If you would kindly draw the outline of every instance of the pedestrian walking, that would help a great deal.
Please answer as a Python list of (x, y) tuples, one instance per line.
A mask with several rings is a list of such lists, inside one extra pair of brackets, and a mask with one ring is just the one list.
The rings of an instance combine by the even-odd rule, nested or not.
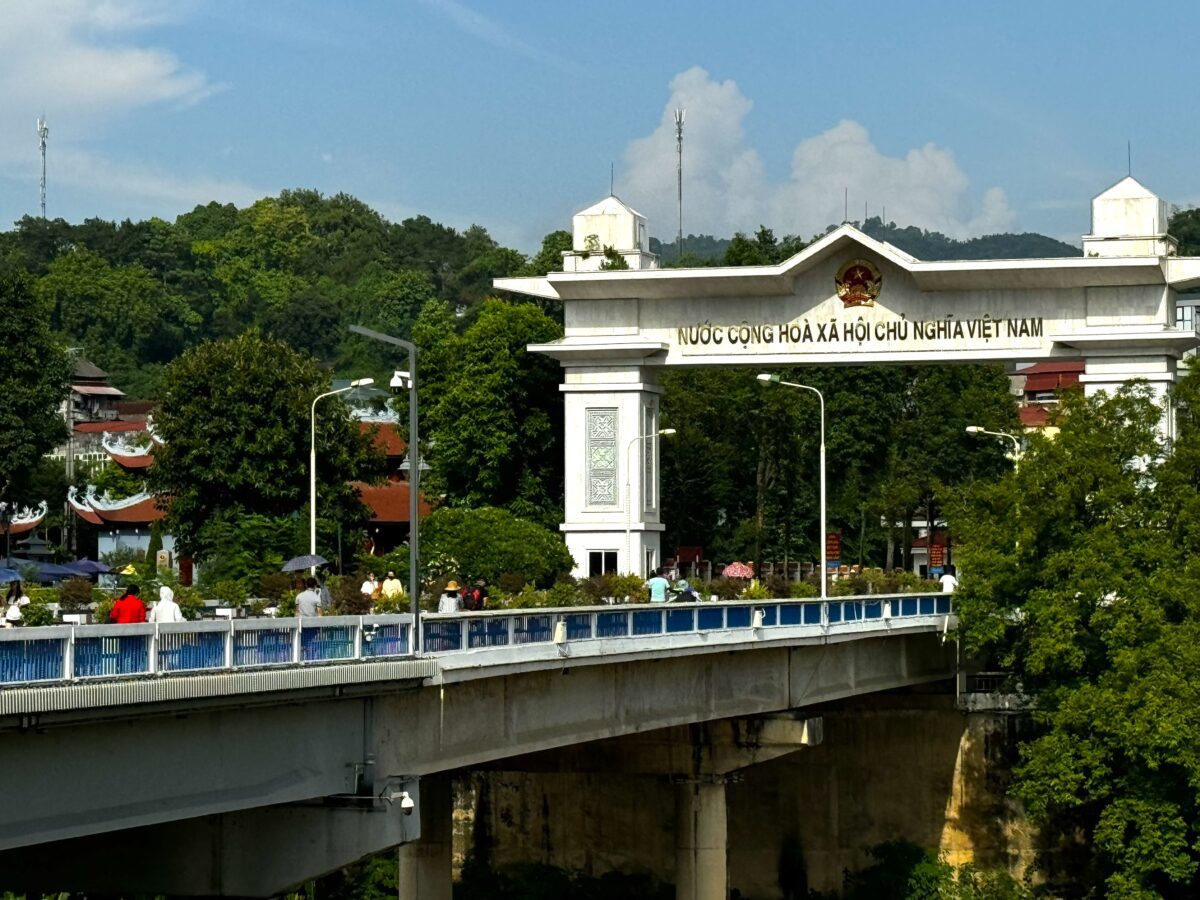
[(109, 617), (109, 622), (117, 624), (131, 624), (146, 622), (146, 606), (138, 596), (138, 585), (131, 583), (126, 587), (125, 592), (113, 605)]
[(174, 598), (174, 594), (171, 588), (164, 585), (159, 588), (159, 600), (152, 609), (149, 616), (149, 621), (155, 623), (172, 623), (185, 621), (180, 607)]
[(403, 595), (404, 591), (403, 585), (396, 577), (394, 571), (388, 571), (387, 576), (383, 582), (381, 588), (381, 596), (385, 599), (394, 599)]
[(670, 582), (662, 575), (662, 569), (656, 569), (653, 577), (648, 580), (645, 585), (649, 589), (650, 599), (651, 602), (666, 602), (668, 598), (668, 590), (670, 586)]
[(315, 578), (310, 577), (305, 580), (305, 589), (296, 596), (296, 612), (298, 617), (315, 617), (320, 615), (320, 595), (318, 591), (318, 584)]
[(460, 586), (456, 580), (451, 580), (447, 584), (445, 589), (439, 600), (438, 613), (455, 613), (459, 611), (459, 603), (460, 599), (459, 594)]

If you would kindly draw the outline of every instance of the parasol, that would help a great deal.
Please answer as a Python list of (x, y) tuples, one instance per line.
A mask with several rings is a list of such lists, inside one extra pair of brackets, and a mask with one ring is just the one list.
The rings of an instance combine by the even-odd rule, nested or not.
[(282, 572), (294, 572), (303, 570), (326, 564), (328, 561), (323, 557), (319, 555), (308, 554), (299, 556), (289, 560), (282, 565)]
[(736, 561), (724, 567), (723, 576), (727, 578), (742, 579), (754, 578), (754, 569), (749, 565)]

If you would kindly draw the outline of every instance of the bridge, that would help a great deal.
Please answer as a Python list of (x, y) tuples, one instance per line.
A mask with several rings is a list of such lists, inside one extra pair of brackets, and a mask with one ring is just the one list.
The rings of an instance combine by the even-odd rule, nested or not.
[(0, 864), (7, 888), (265, 897), (374, 852), (401, 844), (401, 896), (448, 898), (451, 874), (449, 773), (556, 748), (578, 747), (581, 759), (615, 739), (636, 735), (621, 760), (592, 753), (593, 763), (650, 768), (678, 781), (691, 803), (681, 820), (676, 879), (682, 897), (723, 896), (726, 776), (738, 769), (820, 740), (820, 722), (803, 710), (830, 700), (951, 678), (955, 648), (944, 637), (955, 622), (949, 594), (506, 610), (421, 617), (421, 653), (412, 652), (412, 618), (406, 615), (210, 621), (171, 624), (59, 626), (0, 630), (0, 748), (9, 770), (0, 817)]

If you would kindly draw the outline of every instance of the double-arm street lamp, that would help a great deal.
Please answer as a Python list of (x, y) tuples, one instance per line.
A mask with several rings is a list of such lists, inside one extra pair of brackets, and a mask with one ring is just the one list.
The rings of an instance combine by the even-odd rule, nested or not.
[(419, 518), (419, 478), (421, 467), (419, 459), (417, 356), (417, 347), (411, 342), (372, 330), (353, 323), (348, 330), (368, 338), (402, 348), (406, 351), (408, 359), (408, 372), (396, 372), (390, 385), (395, 391), (407, 388), (409, 395), (409, 422), (407, 451), (410, 465), (409, 472), (409, 583), (410, 603), (413, 622), (412, 627), (411, 649), (415, 653), (419, 652), (421, 643), (418, 522)]
[[(317, 542), (317, 488), (316, 465), (316, 408), (318, 401), (325, 398), (345, 393), (357, 388), (372, 385), (375, 381), (371, 378), (364, 378), (351, 381), (349, 386), (320, 394), (312, 402), (310, 425), (310, 459), (309, 464), (310, 486), (310, 554), (315, 555)], [(315, 565), (310, 571), (315, 575)]]
[[(631, 529), (632, 507), (631, 482), (632, 465), (632, 448), (639, 442), (661, 436), (668, 436), (676, 434), (675, 428), (668, 428), (635, 437), (628, 442), (626, 448), (625, 512), (626, 524), (625, 532), (626, 544), (626, 559), (630, 572), (636, 572), (643, 575), (641, 563), (635, 571), (631, 553)], [(647, 474), (653, 474), (643, 471), (643, 482)], [(643, 484), (643, 494), (645, 490), (645, 484)]]
[(819, 476), (820, 528), (819, 544), (820, 554), (820, 599), (824, 601), (827, 597), (827, 545), (826, 522), (826, 461), (825, 436), (825, 404), (822, 392), (816, 388), (807, 385), (783, 381), (779, 374), (762, 373), (757, 375), (758, 381), (769, 384), (777, 384), (810, 392), (816, 395), (819, 401), (820, 415)]
[(985, 435), (1011, 441), (1013, 446), (1013, 454), (1014, 466), (1019, 465), (1021, 454), (1021, 446), (1019, 440), (1016, 436), (1007, 433), (988, 430), (982, 426), (976, 425), (968, 425), (965, 429), (966, 433), (974, 435)]

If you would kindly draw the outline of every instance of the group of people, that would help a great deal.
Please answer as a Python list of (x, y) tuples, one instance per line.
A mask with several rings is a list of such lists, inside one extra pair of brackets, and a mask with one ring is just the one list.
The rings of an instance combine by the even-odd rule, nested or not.
[(145, 622), (160, 623), (184, 622), (182, 611), (175, 599), (173, 590), (166, 585), (159, 587), (159, 599), (149, 611), (139, 596), (139, 586), (131, 583), (127, 585), (122, 596), (114, 602), (109, 614), (109, 622), (117, 624), (132, 624)]
[(461, 611), (479, 611), (486, 608), (489, 595), (485, 579), (479, 579), (471, 586), (460, 586), (457, 580), (452, 579), (447, 583), (444, 591), (439, 600), (438, 613), (453, 613)]
[(403, 596), (405, 592), (403, 585), (396, 577), (394, 571), (389, 570), (385, 579), (381, 583), (374, 573), (368, 573), (360, 589), (362, 594), (374, 602), (381, 599), (393, 600)]
[(649, 592), (649, 598), (651, 602), (666, 602), (670, 600), (681, 602), (697, 602), (701, 599), (686, 580), (680, 579), (673, 587), (664, 574), (666, 569), (655, 569), (654, 575), (644, 584)]

